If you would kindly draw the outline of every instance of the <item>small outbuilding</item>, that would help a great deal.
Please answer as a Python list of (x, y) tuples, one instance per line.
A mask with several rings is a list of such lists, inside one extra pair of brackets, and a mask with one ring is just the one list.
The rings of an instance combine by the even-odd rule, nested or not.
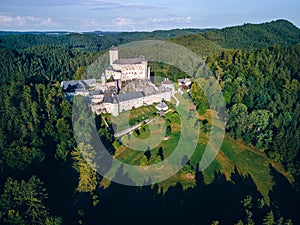
[(168, 110), (168, 107), (166, 103), (162, 101), (157, 105), (156, 104), (156, 108), (160, 111), (164, 111)]

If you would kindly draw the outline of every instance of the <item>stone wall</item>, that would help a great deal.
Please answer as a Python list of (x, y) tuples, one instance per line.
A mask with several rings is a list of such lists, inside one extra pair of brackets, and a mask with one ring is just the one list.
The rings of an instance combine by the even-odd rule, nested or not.
[(121, 80), (125, 80), (140, 79), (146, 79), (147, 75), (147, 62), (140, 64), (122, 65), (120, 69), (121, 69), (122, 77), (121, 75)]
[[(136, 108), (140, 107), (144, 105), (151, 105), (154, 103), (158, 103), (163, 99), (167, 101), (171, 101), (171, 92), (165, 92), (157, 94), (156, 94), (136, 99), (126, 101), (122, 102), (119, 103), (119, 110), (118, 114), (124, 111), (126, 111), (130, 110), (134, 107)], [(113, 115), (116, 116), (117, 116), (117, 114)]]
[(125, 65), (114, 64), (112, 65), (113, 69), (114, 70), (110, 69), (105, 70), (106, 77), (108, 78), (112, 77), (116, 80), (123, 80), (121, 81), (136, 79), (148, 79), (148, 77), (150, 70), (147, 65), (147, 62), (142, 62), (144, 63), (132, 64), (123, 64)]
[(130, 110), (134, 107), (136, 108), (140, 107), (144, 105), (151, 105), (154, 103), (158, 103), (163, 99), (167, 101), (171, 101), (171, 92), (162, 92), (164, 93), (160, 93), (135, 99), (130, 100), (117, 103), (110, 103), (92, 104), (92, 111), (96, 113), (97, 114), (106, 113), (110, 113), (114, 116), (118, 116), (121, 112)]

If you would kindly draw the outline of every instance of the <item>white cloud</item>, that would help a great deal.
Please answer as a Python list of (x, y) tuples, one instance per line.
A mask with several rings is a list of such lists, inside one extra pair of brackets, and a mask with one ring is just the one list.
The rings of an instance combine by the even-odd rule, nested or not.
[(55, 22), (50, 18), (46, 18), (48, 19), (44, 19), (40, 20), (39, 18), (39, 25), (48, 27), (52, 27), (59, 26), (59, 24)]
[(127, 17), (118, 17), (112, 20), (112, 27), (115, 27), (121, 29), (129, 30), (129, 28), (135, 31), (137, 27), (140, 31), (143, 27), (143, 29), (147, 28), (145, 26), (150, 24), (155, 25), (160, 25), (158, 26), (164, 25), (168, 25), (184, 23), (188, 23), (192, 22), (192, 17), (190, 16), (186, 16), (188, 17), (175, 17), (149, 18), (150, 19), (135, 18), (135, 19)]
[(114, 25), (119, 26), (124, 26), (133, 25), (135, 24), (132, 19), (123, 17), (117, 17), (117, 18), (113, 20)]
[(74, 20), (78, 21), (78, 24), (85, 29), (94, 30), (98, 29), (100, 27), (104, 27), (102, 26), (106, 24), (106, 23), (100, 20), (98, 20), (90, 18), (82, 19), (81, 18), (79, 19), (77, 18), (72, 20), (76, 21)]
[(113, 19), (110, 27), (109, 28), (110, 30), (115, 29), (119, 30), (120, 31), (136, 31), (138, 27), (139, 30), (143, 29), (141, 28), (145, 29), (145, 25), (147, 24), (147, 21), (140, 18), (134, 18), (122, 17), (118, 17), (114, 19)]
[(9, 6), (12, 7), (18, 7), (22, 8), (27, 7), (40, 7), (38, 8), (45, 7), (51, 7), (64, 6), (83, 5), (88, 0), (63, 0), (65, 1), (57, 0), (26, 0), (28, 1), (20, 0), (12, 0), (8, 1), (0, 1), (0, 6), (5, 7)]
[(162, 23), (188, 23), (192, 22), (192, 17), (190, 16), (186, 17), (178, 17), (162, 18), (152, 18), (149, 20), (150, 22), (159, 24)]
[(0, 14), (0, 26), (10, 28), (20, 28), (30, 25), (28, 26), (35, 27), (55, 27), (59, 26), (59, 24), (55, 22), (50, 18), (40, 18), (29, 16), (11, 16), (4, 14)]
[[(158, 6), (142, 3), (127, 3), (119, 1), (109, 0), (96, 0), (96, 4), (97, 2), (99, 6), (103, 6), (101, 7), (96, 7), (91, 9), (96, 10), (108, 9), (121, 8), (131, 8), (146, 9), (150, 9), (157, 8), (155, 9), (161, 8), (165, 9), (165, 7)], [(93, 2), (93, 5), (95, 5), (95, 2)]]

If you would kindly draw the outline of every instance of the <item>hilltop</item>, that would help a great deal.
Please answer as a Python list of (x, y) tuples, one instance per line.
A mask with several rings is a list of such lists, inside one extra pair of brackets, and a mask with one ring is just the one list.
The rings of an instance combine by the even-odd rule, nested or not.
[(145, 40), (170, 40), (175, 43), (192, 49), (197, 53), (201, 55), (225, 48), (247, 49), (251, 46), (256, 49), (271, 46), (278, 44), (284, 46), (294, 45), (300, 42), (300, 29), (290, 22), (286, 20), (279, 20), (260, 24), (252, 24), (248, 23), (240, 26), (236, 26), (219, 29), (185, 29), (159, 30), (151, 32), (108, 32), (98, 31), (81, 33), (63, 32), (12, 32), (0, 31), (0, 48), (9, 48), (17, 50), (22, 50), (30, 47), (34, 45), (43, 45), (64, 46), (70, 49), (80, 49), (87, 52), (104, 51), (108, 49), (111, 45), (120, 45), (131, 42)]
[(174, 43), (185, 47), (193, 51), (197, 54), (201, 56), (209, 54), (214, 52), (218, 52), (222, 50), (223, 49), (221, 46), (214, 42), (205, 38), (205, 37), (199, 34), (186, 34), (188, 35), (177, 36), (173, 38), (170, 39), (170, 41)]
[(241, 26), (236, 26), (224, 28), (222, 29), (209, 31), (202, 34), (205, 38), (218, 44), (224, 48), (248, 49), (251, 45), (254, 48), (261, 48), (271, 46), (277, 44), (285, 46), (292, 45), (296, 44), (300, 42), (300, 29), (290, 22), (286, 20), (279, 20), (260, 24), (252, 24), (248, 23)]

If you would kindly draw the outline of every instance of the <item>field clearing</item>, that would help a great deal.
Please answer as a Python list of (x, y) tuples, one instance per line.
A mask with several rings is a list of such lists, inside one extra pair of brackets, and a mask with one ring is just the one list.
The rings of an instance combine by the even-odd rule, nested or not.
[[(258, 191), (263, 195), (267, 203), (269, 203), (269, 198), (268, 194), (273, 185), (273, 180), (270, 171), (270, 165), (285, 176), (291, 181), (293, 178), (287, 175), (281, 165), (272, 162), (265, 154), (246, 145), (242, 142), (236, 140), (226, 133), (220, 150), (213, 161), (203, 172), (203, 176), (205, 184), (209, 184), (214, 181), (216, 172), (224, 174), (227, 180), (234, 182), (231, 178), (234, 173), (238, 173), (245, 177), (250, 176), (256, 186)], [(154, 164), (160, 150), (163, 151), (164, 158), (168, 157), (176, 147), (181, 136), (181, 132), (182, 126), (179, 124), (182, 118), (182, 114), (179, 116), (175, 111), (171, 110), (163, 119), (166, 126), (170, 126), (171, 131), (167, 136), (167, 140), (162, 140), (157, 147), (151, 148), (149, 160), (149, 165)], [(158, 184), (159, 192), (165, 193), (170, 187), (174, 186), (178, 183), (182, 184), (183, 190), (196, 187), (196, 179), (192, 177), (188, 177), (184, 171), (180, 170), (174, 175), (168, 179)], [(123, 145), (117, 148), (114, 157), (123, 162), (132, 165), (140, 165), (141, 159), (144, 155), (144, 151), (137, 151), (129, 148)], [(205, 133), (201, 131), (197, 143), (196, 149), (190, 160), (190, 165), (194, 170), (201, 160), (209, 139), (209, 133)], [(144, 108), (131, 110), (130, 119), (134, 121), (140, 120), (146, 117), (151, 118), (150, 114), (154, 115), (154, 108), (148, 107), (142, 107)], [(200, 120), (207, 120), (210, 125), (213, 117), (217, 121), (214, 128), (216, 132), (215, 134), (221, 136), (220, 129), (222, 121), (218, 119), (217, 115), (212, 111), (208, 111), (206, 115), (199, 117)], [(131, 135), (135, 141), (146, 140), (151, 134), (148, 123), (143, 129), (139, 127), (139, 134), (133, 132)], [(188, 110), (182, 111), (187, 116), (192, 107), (189, 102), (185, 100), (183, 96), (177, 96), (182, 104), (183, 101)], [(183, 134), (188, 138), (190, 134)], [(121, 117), (124, 124), (124, 118)], [(217, 149), (212, 150), (217, 152)], [(128, 138), (126, 135), (124, 139)]]

